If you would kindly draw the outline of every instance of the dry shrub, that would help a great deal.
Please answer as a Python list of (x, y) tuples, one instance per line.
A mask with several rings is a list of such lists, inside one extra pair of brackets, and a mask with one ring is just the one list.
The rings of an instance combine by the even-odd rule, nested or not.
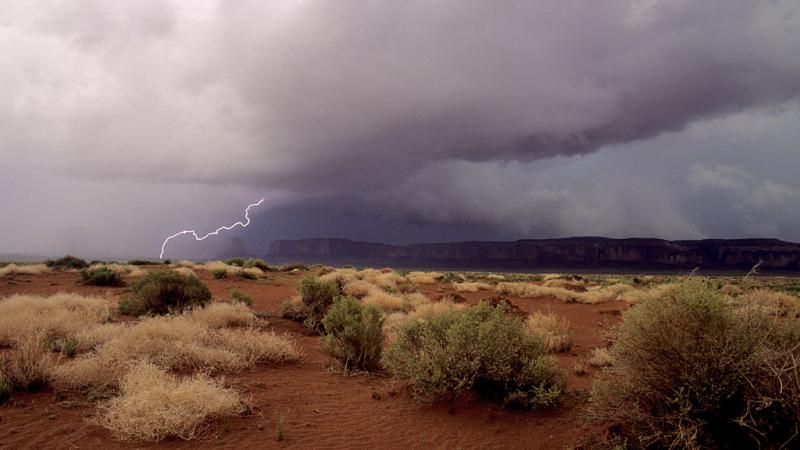
[(125, 276), (134, 277), (139, 277), (148, 272), (137, 265), (128, 264), (108, 263), (103, 263), (101, 264), (93, 264), (87, 269), (97, 269), (104, 268), (115, 272)]
[(75, 294), (61, 293), (46, 297), (27, 295), (16, 295), (0, 300), (0, 345), (10, 345), (29, 334), (41, 334), (43, 338), (60, 339), (74, 338), (77, 332), (87, 327), (109, 320), (113, 314), (112, 303), (105, 299), (86, 297)]
[(564, 275), (562, 274), (553, 273), (549, 274), (543, 274), (542, 277), (543, 281), (548, 281), (562, 278)]
[(452, 284), (452, 287), (458, 292), (477, 292), (480, 290), (489, 290), (492, 286), (486, 283), (478, 282), (462, 282)]
[(214, 380), (203, 374), (179, 378), (149, 363), (142, 362), (132, 367), (120, 383), (121, 395), (110, 400), (98, 407), (99, 413), (95, 420), (97, 424), (109, 429), (115, 437), (121, 440), (133, 440), (157, 442), (172, 436), (185, 440), (189, 440), (207, 437), (212, 429), (213, 421), (220, 418), (241, 415), (248, 409), (235, 390), (223, 386), (221, 382)]
[(237, 266), (230, 265), (220, 261), (211, 261), (194, 267), (213, 272), (223, 272), (230, 276), (236, 275), (237, 272), (241, 270), (241, 268)]
[(774, 291), (762, 288), (749, 291), (743, 294), (740, 299), (741, 304), (747, 306), (763, 308), (766, 312), (783, 317), (788, 316), (797, 318), (800, 314), (800, 298), (783, 292)]
[(584, 283), (581, 281), (576, 281), (559, 278), (545, 280), (542, 285), (546, 287), (551, 287), (569, 289), (573, 290), (584, 286)]
[(187, 316), (192, 320), (206, 325), (211, 328), (220, 328), (232, 326), (249, 326), (255, 324), (257, 319), (254, 313), (245, 303), (239, 302), (213, 302), (204, 307), (197, 307), (187, 312)]
[(623, 321), (614, 332), (611, 350), (614, 365), (605, 371), (592, 390), (593, 413), (598, 420), (620, 423), (619, 433), (632, 444), (652, 448), (797, 448), (800, 442), (800, 325), (797, 321), (780, 319), (766, 314), (758, 308), (733, 308), (716, 287), (702, 279), (689, 279), (668, 289), (658, 298), (646, 299), (626, 312)]
[(342, 288), (342, 292), (346, 295), (351, 296), (358, 299), (362, 299), (368, 295), (372, 292), (377, 290), (382, 291), (374, 285), (366, 281), (362, 280), (352, 279), (354, 280), (349, 280), (344, 284)]
[(179, 316), (166, 316), (148, 317), (131, 326), (119, 325), (115, 333), (109, 329), (104, 335), (108, 340), (97, 344), (94, 351), (58, 367), (55, 371), (55, 380), (60, 387), (74, 388), (114, 386), (131, 364), (139, 360), (147, 360), (165, 369), (178, 370), (206, 370), (234, 372), (248, 368), (259, 362), (272, 362), (279, 363), (299, 360), (302, 356), (299, 348), (291, 339), (270, 333), (264, 333), (252, 328), (214, 328), (232, 317), (240, 317), (238, 304), (224, 311), (213, 307), (211, 313), (201, 313), (196, 309)]
[(486, 276), (487, 279), (495, 281), (505, 281), (506, 279), (505, 275), (491, 273)]
[(442, 279), (443, 274), (439, 272), (430, 272), (412, 271), (405, 277), (410, 281), (414, 283), (421, 284), (435, 284), (441, 277)]
[(193, 261), (183, 259), (185, 260), (180, 260), (175, 263), (179, 267), (184, 267), (191, 268), (195, 267), (195, 263)]
[(526, 324), (528, 333), (539, 338), (544, 346), (545, 351), (549, 353), (569, 351), (572, 346), (572, 340), (569, 331), (569, 322), (565, 319), (559, 317), (552, 313), (546, 314), (535, 312), (527, 318)]
[(739, 286), (731, 284), (725, 284), (720, 288), (720, 292), (728, 296), (733, 297), (737, 297), (743, 294), (744, 290)]
[(0, 276), (5, 276), (18, 274), (31, 275), (37, 275), (45, 273), (51, 270), (44, 264), (27, 264), (19, 265), (12, 263), (0, 268)]
[(42, 344), (46, 334), (40, 331), (36, 333), (28, 333), (19, 337), (14, 350), (0, 355), (0, 378), (4, 380), (12, 390), (35, 390), (49, 385), (54, 362), (51, 354), (47, 353)]
[(587, 363), (592, 366), (597, 367), (609, 367), (613, 365), (614, 361), (613, 356), (610, 351), (607, 347), (596, 347), (591, 350), (590, 354), (587, 359)]

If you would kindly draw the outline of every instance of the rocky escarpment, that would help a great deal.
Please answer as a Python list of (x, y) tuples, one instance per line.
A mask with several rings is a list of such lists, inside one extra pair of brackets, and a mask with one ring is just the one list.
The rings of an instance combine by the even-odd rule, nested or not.
[(313, 262), (362, 262), (373, 264), (439, 266), (533, 268), (548, 267), (601, 268), (605, 267), (648, 268), (684, 268), (747, 269), (759, 263), (761, 268), (792, 271), (800, 270), (800, 244), (771, 239), (738, 239), (730, 240), (716, 239), (685, 241), (670, 241), (658, 239), (614, 239), (595, 237), (534, 240), (521, 240), (510, 242), (472, 242), (395, 245), (352, 241), (344, 239), (319, 239), (279, 240), (271, 243), (269, 257), (273, 259)]

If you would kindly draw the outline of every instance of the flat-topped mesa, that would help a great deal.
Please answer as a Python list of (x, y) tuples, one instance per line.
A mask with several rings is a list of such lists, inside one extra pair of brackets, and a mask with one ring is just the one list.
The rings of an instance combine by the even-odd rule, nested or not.
[(554, 267), (597, 268), (607, 267), (680, 268), (748, 269), (759, 263), (762, 270), (800, 270), (800, 244), (771, 239), (717, 239), (673, 241), (644, 238), (616, 239), (597, 237), (576, 237), (559, 239), (519, 240), (511, 242), (491, 242), (478, 241), (398, 245), (352, 241), (345, 239), (317, 239), (279, 240), (271, 242), (269, 258), (313, 262), (357, 262), (361, 259), (365, 262), (404, 265), (449, 265), (469, 267), (514, 267), (519, 268)]

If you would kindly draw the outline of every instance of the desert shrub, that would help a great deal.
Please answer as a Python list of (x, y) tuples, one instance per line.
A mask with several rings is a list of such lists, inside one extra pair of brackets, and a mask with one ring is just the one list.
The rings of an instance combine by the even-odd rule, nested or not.
[(224, 259), (222, 262), (228, 265), (239, 267), (244, 267), (245, 261), (243, 258), (227, 258), (229, 259)]
[(215, 279), (223, 279), (228, 277), (228, 272), (226, 269), (222, 268), (223, 269), (216, 269), (212, 270), (212, 274)]
[(266, 272), (271, 270), (267, 262), (262, 259), (256, 258), (249, 258), (243, 262), (242, 267), (247, 268), (256, 268), (262, 271)]
[(125, 285), (120, 272), (108, 267), (98, 266), (100, 267), (89, 267), (81, 270), (81, 283), (86, 285), (107, 286), (120, 286)]
[(256, 316), (246, 303), (242, 302), (233, 302), (229, 303), (221, 302), (214, 302), (202, 307), (195, 307), (185, 313), (186, 316), (192, 320), (206, 325), (212, 328), (220, 328), (232, 326), (246, 326), (253, 325), (256, 321)]
[(361, 305), (357, 300), (346, 296), (338, 296), (322, 320), (324, 331), (322, 338), (324, 351), (343, 362), (346, 368), (353, 367), (368, 370), (378, 369), (382, 346), (382, 333), (383, 319), (380, 311), (377, 307)]
[(614, 364), (593, 387), (593, 411), (598, 420), (613, 420), (624, 425), (621, 433), (637, 446), (657, 448), (745, 448), (798, 447), (800, 423), (800, 380), (797, 376), (800, 357), (800, 327), (796, 321), (781, 320), (766, 315), (759, 309), (748, 308), (736, 309), (726, 303), (723, 294), (704, 280), (691, 279), (664, 291), (660, 297), (647, 299), (630, 309), (614, 334), (611, 352)]
[(235, 274), (238, 278), (250, 280), (254, 280), (258, 278), (258, 273), (253, 271), (260, 271), (259, 269), (251, 268), (249, 269), (244, 269), (236, 271)]
[(129, 265), (145, 265), (160, 264), (157, 262), (155, 262), (147, 260), (133, 259), (135, 260), (130, 260), (126, 263)]
[(49, 260), (45, 262), (46, 266), (55, 270), (74, 269), (81, 269), (85, 268), (89, 265), (85, 260), (71, 256), (71, 254), (56, 260)]
[(451, 286), (458, 292), (477, 292), (480, 290), (486, 290), (491, 289), (491, 285), (486, 283), (478, 282), (463, 282), (459, 283), (455, 283)]
[(298, 284), (298, 289), (300, 293), (302, 301), (308, 309), (307, 327), (322, 331), (322, 320), (327, 313), (335, 298), (341, 294), (341, 287), (339, 282), (335, 279), (323, 281), (312, 277), (303, 277)]
[(157, 442), (171, 436), (186, 440), (206, 437), (209, 433), (214, 420), (225, 417), (241, 415), (248, 409), (234, 389), (229, 388), (203, 374), (190, 377), (179, 378), (149, 363), (141, 362), (133, 367), (123, 378), (120, 386), (121, 394), (98, 407), (99, 413), (96, 419), (96, 423), (110, 430), (115, 437), (121, 440), (136, 440)]
[(608, 347), (597, 347), (591, 349), (590, 353), (586, 360), (589, 365), (596, 367), (608, 367), (612, 366), (614, 362), (614, 358)]
[(529, 333), (539, 338), (543, 345), (546, 352), (564, 352), (569, 351), (572, 346), (572, 340), (569, 331), (569, 324), (567, 320), (559, 317), (553, 313), (545, 314), (535, 312), (529, 316), (526, 322), (526, 328)]
[(435, 284), (439, 278), (441, 278), (444, 274), (437, 272), (428, 272), (412, 271), (407, 274), (406, 277), (409, 281), (419, 284)]
[(177, 261), (176, 264), (179, 267), (185, 267), (192, 268), (196, 265), (193, 261), (189, 260), (183, 259)]
[(309, 269), (307, 265), (300, 263), (292, 263), (290, 264), (286, 264), (279, 267), (278, 270), (282, 272), (290, 272), (303, 270), (307, 270)]
[(280, 314), (282, 318), (302, 323), (309, 319), (310, 315), (310, 309), (302, 301), (300, 297), (295, 297), (283, 301), (281, 305), (281, 312)]
[(0, 378), (13, 390), (22, 390), (31, 391), (49, 386), (53, 363), (51, 356), (47, 354), (42, 344), (45, 336), (41, 333), (30, 333), (20, 337), (13, 351), (0, 355)]
[(478, 306), (451, 311), (422, 320), (409, 321), (402, 325), (395, 339), (384, 352), (383, 363), (396, 378), (410, 379), (415, 393), (423, 399), (443, 399), (452, 401), (457, 397), (469, 391), (475, 391), (501, 401), (508, 407), (535, 408), (548, 406), (557, 402), (564, 388), (563, 377), (552, 360), (546, 357), (540, 340), (525, 333), (523, 322), (508, 314), (503, 306), (494, 307), (483, 301)]
[(180, 310), (188, 307), (201, 306), (209, 302), (211, 298), (211, 294), (207, 286), (196, 277), (183, 275), (173, 270), (160, 271), (148, 273), (135, 282), (131, 287), (133, 297), (127, 301), (124, 307), (121, 302), (120, 307), (136, 314), (151, 313), (162, 314), (175, 310)]
[(766, 312), (781, 316), (796, 317), (800, 316), (800, 298), (783, 292), (760, 288), (749, 291), (741, 295), (740, 301), (744, 306), (764, 308)]
[(240, 303), (245, 305), (249, 307), (253, 305), (253, 299), (251, 296), (236, 289), (232, 289), (231, 294), (231, 301), (234, 303)]

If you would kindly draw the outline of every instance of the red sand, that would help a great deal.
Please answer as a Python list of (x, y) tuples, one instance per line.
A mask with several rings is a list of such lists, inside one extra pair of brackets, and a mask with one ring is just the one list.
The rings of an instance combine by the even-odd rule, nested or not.
[[(537, 412), (507, 411), (500, 406), (481, 399), (465, 398), (449, 413), (447, 406), (420, 404), (413, 399), (403, 384), (383, 375), (345, 375), (329, 368), (332, 359), (320, 352), (318, 339), (294, 322), (270, 318), (270, 327), (279, 333), (287, 333), (297, 339), (307, 356), (301, 364), (285, 366), (259, 366), (251, 371), (225, 377), (226, 382), (239, 387), (253, 409), (252, 416), (232, 419), (219, 425), (215, 438), (208, 441), (167, 440), (158, 444), (118, 442), (103, 428), (91, 424), (85, 419), (94, 413), (94, 407), (85, 397), (72, 394), (62, 396), (51, 390), (29, 394), (15, 394), (10, 402), (0, 406), (0, 448), (303, 448), (520, 448), (561, 449), (578, 444), (584, 436), (596, 431), (582, 424), (581, 414), (596, 369), (578, 378), (569, 370), (577, 360), (586, 356), (592, 347), (601, 346), (604, 328), (619, 320), (617, 312), (626, 307), (620, 302), (593, 305), (567, 304), (551, 299), (522, 299), (511, 297), (512, 302), (524, 310), (553, 312), (569, 320), (574, 343), (571, 353), (557, 356), (568, 376), (568, 391), (563, 405), (555, 410)], [(233, 287), (252, 296), (255, 310), (277, 313), (283, 300), (296, 294), (295, 286), (301, 275), (270, 273), (268, 281), (214, 280), (206, 270), (196, 272), (208, 284), (215, 298), (228, 298)], [(9, 280), (0, 280), (0, 298), (16, 293), (47, 294), (65, 291), (89, 295), (117, 297), (126, 294), (126, 288), (103, 288), (78, 285), (78, 273), (54, 273), (35, 276), (18, 275)], [(276, 440), (275, 413), (286, 413), (286, 439), (280, 443)], [(450, 289), (442, 285), (421, 285), (421, 292), (433, 299)], [(493, 295), (489, 290), (475, 293), (462, 293), (470, 304)]]

